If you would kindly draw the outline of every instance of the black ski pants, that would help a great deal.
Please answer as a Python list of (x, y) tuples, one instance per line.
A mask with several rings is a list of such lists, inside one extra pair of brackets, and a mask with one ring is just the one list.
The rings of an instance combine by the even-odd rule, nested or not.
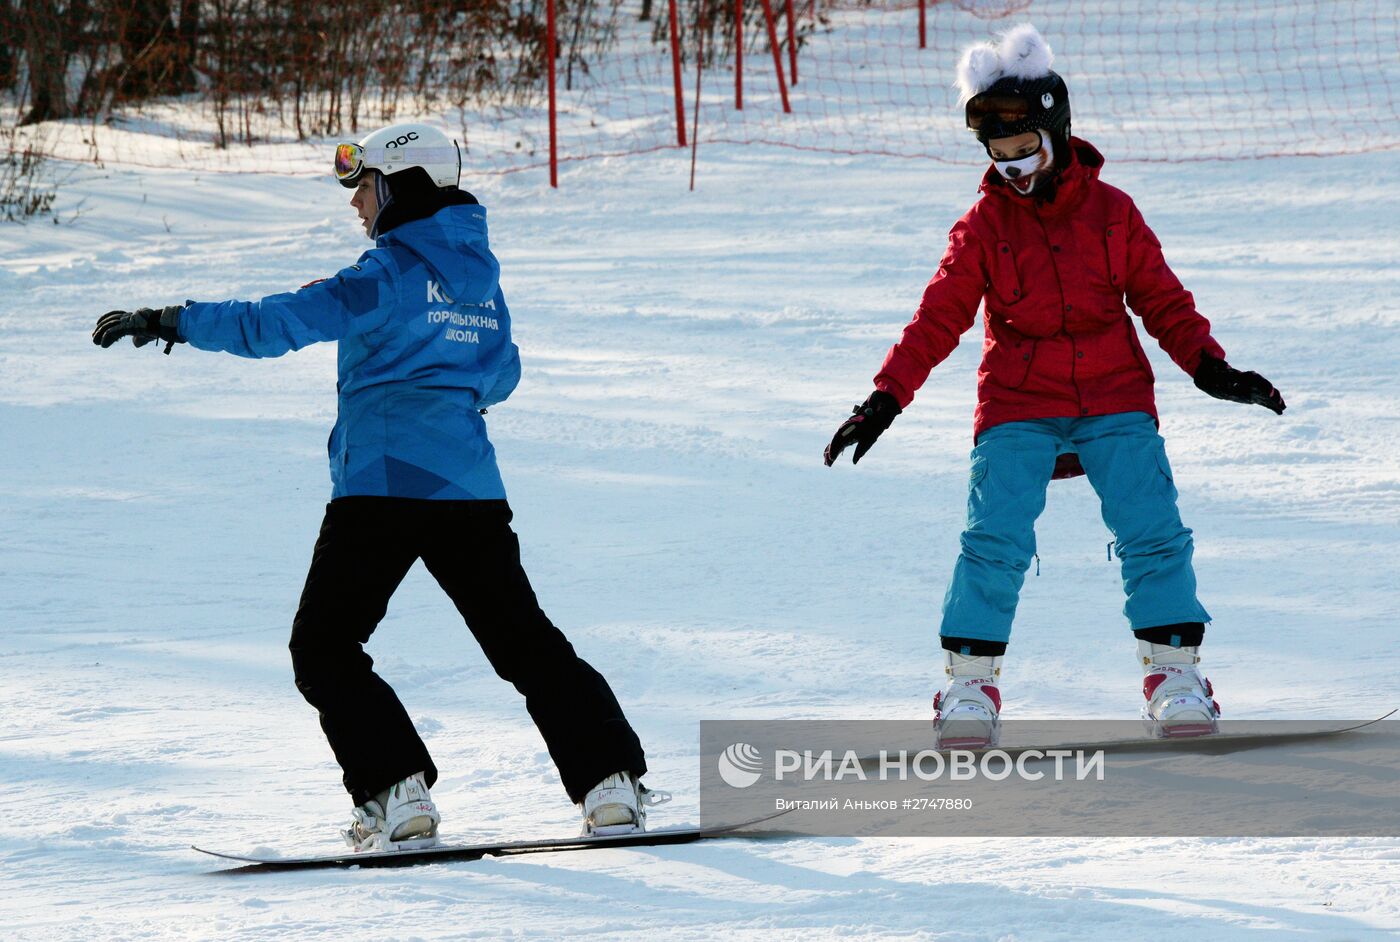
[(419, 558), (456, 606), (498, 675), (515, 686), (542, 735), (572, 801), (580, 802), (587, 790), (612, 773), (627, 770), (640, 777), (646, 770), (643, 750), (606, 680), (583, 660), (541, 610), (520, 561), (519, 541), (509, 525), (512, 515), (505, 500), (465, 501), (352, 496), (328, 504), (292, 631), (290, 648), (297, 687), (319, 714), (321, 725), (344, 772), (344, 785), (358, 805), (415, 772), (426, 771), (429, 787), (437, 779), (437, 769), (394, 690), (373, 671), (373, 662), (363, 647), (385, 614), (388, 601), (414, 562)]

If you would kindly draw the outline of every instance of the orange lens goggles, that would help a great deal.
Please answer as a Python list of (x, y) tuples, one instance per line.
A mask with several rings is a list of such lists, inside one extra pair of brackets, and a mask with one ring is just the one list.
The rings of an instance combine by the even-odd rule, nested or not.
[(995, 121), (1004, 124), (1011, 124), (1025, 119), (1030, 116), (1030, 108), (1025, 99), (1018, 96), (996, 95), (998, 96), (979, 96), (969, 101), (966, 107), (966, 125), (973, 130), (980, 130), (986, 122)]

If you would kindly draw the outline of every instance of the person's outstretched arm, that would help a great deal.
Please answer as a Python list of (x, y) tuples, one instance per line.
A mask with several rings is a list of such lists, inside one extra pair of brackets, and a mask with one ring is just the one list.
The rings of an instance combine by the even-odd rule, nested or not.
[(830, 467), (848, 445), (856, 444), (852, 463), (857, 463), (912, 399), (937, 364), (945, 360), (974, 321), (987, 286), (986, 266), (979, 243), (965, 220), (961, 220), (951, 229), (948, 246), (937, 271), (927, 286), (914, 317), (904, 330), (899, 341), (891, 348), (874, 380), (875, 391), (843, 422), (824, 451), (824, 463)]
[[(1236, 370), (1226, 362), (1224, 349), (1211, 337), (1209, 321), (1197, 311), (1191, 293), (1185, 289), (1165, 261), (1160, 243), (1136, 207), (1132, 206), (1125, 236), (1127, 262), (1125, 293), (1129, 306), (1141, 317), (1148, 332), (1180, 367), (1192, 377), (1196, 386), (1215, 398), (1262, 406), (1281, 415), (1286, 407), (1283, 396), (1259, 373)], [(1111, 228), (1108, 235), (1111, 259), (1115, 252), (1114, 235)]]
[(277, 357), (315, 342), (334, 340), (368, 332), (384, 325), (397, 303), (397, 280), (378, 257), (368, 256), (358, 264), (292, 292), (271, 295), (258, 301), (191, 302), (158, 310), (112, 311), (99, 320), (92, 341), (105, 348), (128, 335), (138, 347), (154, 339), (187, 343), (199, 349), (222, 351), (253, 358)]

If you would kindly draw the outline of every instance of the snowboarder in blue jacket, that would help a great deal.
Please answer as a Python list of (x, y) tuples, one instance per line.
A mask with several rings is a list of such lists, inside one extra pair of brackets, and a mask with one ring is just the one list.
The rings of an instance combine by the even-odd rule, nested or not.
[(104, 348), (129, 335), (137, 347), (156, 341), (257, 358), (276, 357), (318, 341), (338, 341), (338, 418), (327, 442), (333, 486), (289, 644), (298, 688), (316, 710), (356, 806), (344, 838), (357, 850), (401, 849), (436, 844), (439, 815), (428, 791), (439, 774), (406, 711), (363, 649), (407, 570), (420, 558), (458, 608), (498, 674), (520, 690), (590, 834), (642, 830), (647, 805), (663, 797), (639, 784), (647, 766), (640, 743), (604, 677), (587, 664), (541, 610), (523, 569), (503, 484), (483, 418), (487, 407), (507, 399), (521, 378), (496, 258), (488, 247), (486, 208), (460, 188), (460, 150), (443, 132), (423, 124), (400, 124), (336, 147), (335, 170), (375, 247), (333, 277), (257, 301), (192, 302), (160, 309), (109, 312), (98, 321), (92, 340)]

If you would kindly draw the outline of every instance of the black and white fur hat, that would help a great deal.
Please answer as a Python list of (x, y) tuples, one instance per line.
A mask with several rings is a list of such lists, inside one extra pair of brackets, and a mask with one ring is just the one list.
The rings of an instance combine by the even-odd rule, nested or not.
[(958, 64), (957, 83), (969, 128), (980, 104), (995, 97), (1020, 98), (1026, 103), (1026, 115), (1018, 120), (1005, 120), (984, 114), (976, 131), (978, 139), (984, 144), (993, 139), (1015, 136), (1033, 130), (1046, 130), (1062, 154), (1070, 133), (1070, 109), (1067, 88), (1062, 78), (1051, 69), (1054, 57), (1051, 48), (1033, 25), (1023, 24), (1004, 33), (996, 44), (985, 42), (974, 45), (965, 50)]

